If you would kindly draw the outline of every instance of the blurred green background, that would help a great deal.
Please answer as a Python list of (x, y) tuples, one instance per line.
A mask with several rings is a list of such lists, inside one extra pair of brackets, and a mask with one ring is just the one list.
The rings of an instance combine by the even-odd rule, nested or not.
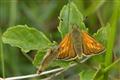
[[(16, 25), (22, 25), (27, 24), (28, 26), (36, 28), (41, 31), (45, 33), (50, 40), (52, 41), (54, 40), (59, 42), (61, 39), (60, 34), (57, 29), (57, 28), (59, 21), (58, 17), (61, 9), (62, 9), (62, 7), (68, 3), (68, 0), (0, 0), (0, 29), (1, 27), (0, 33), (2, 33), (9, 27)], [(91, 34), (95, 32), (101, 27), (106, 26), (107, 23), (109, 22), (115, 8), (114, 5), (116, 5), (114, 2), (114, 0), (69, 0), (72, 1), (76, 4), (78, 8), (84, 16), (85, 17), (85, 24), (87, 28), (89, 28), (90, 35)], [(4, 58), (5, 68), (5, 77), (22, 75), (34, 73), (36, 72), (36, 68), (33, 66), (31, 61), (23, 54), (22, 53), (19, 48), (12, 47), (9, 45), (4, 44), (3, 47)], [(117, 28), (116, 35), (113, 52), (115, 53), (114, 57), (115, 59), (119, 58), (120, 54), (120, 19), (119, 17), (117, 24)], [(114, 74), (114, 72), (112, 72), (114, 77), (113, 76), (113, 80), (116, 80), (120, 79), (120, 74)], [(0, 57), (0, 77), (2, 77), (2, 71), (1, 54)], [(30, 51), (32, 52), (26, 53), (33, 58), (34, 56), (34, 51)], [(119, 4), (119, 0), (118, 0), (118, 4)], [(120, 8), (119, 11), (120, 13)]]

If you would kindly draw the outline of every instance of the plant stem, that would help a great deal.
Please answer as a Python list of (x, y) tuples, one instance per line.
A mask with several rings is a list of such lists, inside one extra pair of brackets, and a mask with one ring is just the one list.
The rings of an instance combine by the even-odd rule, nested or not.
[(103, 28), (104, 25), (105, 27), (104, 22), (101, 16), (100, 11), (99, 9), (97, 12), (97, 15), (100, 23)]
[(0, 27), (0, 49), (1, 59), (2, 67), (1, 65), (2, 69), (2, 75), (4, 79), (5, 77), (5, 70), (4, 57), (3, 50), (2, 37), (2, 31)]
[[(112, 63), (112, 52), (115, 38), (116, 29), (118, 17), (118, 16), (119, 2), (118, 4), (119, 1), (118, 0), (114, 0), (114, 4), (113, 7), (114, 5), (113, 10), (113, 14), (110, 20), (110, 23), (111, 27), (109, 29), (108, 41), (107, 46), (107, 51), (105, 57), (105, 67), (106, 67)], [(108, 80), (108, 72), (106, 72), (104, 76), (105, 80)]]
[(90, 7), (86, 9), (84, 14), (87, 16), (91, 15), (92, 14), (97, 10), (104, 4), (105, 0), (97, 0), (93, 1), (93, 2), (90, 6)]
[(6, 78), (3, 80), (17, 80), (30, 78), (41, 76), (46, 75), (51, 73), (55, 73), (63, 70), (63, 68), (59, 68), (55, 69), (48, 71), (43, 72), (39, 74), (33, 74), (22, 76), (12, 77)]
[(10, 15), (9, 22), (9, 26), (13, 26), (14, 25), (16, 21), (16, 17), (17, 9), (16, 10), (17, 6), (17, 0), (11, 0), (10, 3)]
[[(111, 30), (109, 31), (109, 36), (108, 36), (108, 45), (107, 45), (107, 52), (106, 52), (106, 56), (105, 56), (105, 66), (107, 66), (111, 64), (111, 60), (112, 60), (112, 49), (113, 49), (114, 41), (115, 40), (115, 33), (116, 33), (116, 24), (117, 24), (117, 20), (118, 20), (118, 9), (119, 7), (118, 6), (119, 4), (117, 3), (117, 0), (115, 0), (115, 2), (114, 2), (114, 11), (113, 11), (113, 14), (111, 18), (111, 22), (110, 22), (111, 28), (109, 30)], [(118, 4), (118, 5), (117, 5)]]
[(111, 69), (114, 65), (120, 61), (120, 58), (118, 59), (113, 63), (104, 69), (104, 72), (106, 72)]

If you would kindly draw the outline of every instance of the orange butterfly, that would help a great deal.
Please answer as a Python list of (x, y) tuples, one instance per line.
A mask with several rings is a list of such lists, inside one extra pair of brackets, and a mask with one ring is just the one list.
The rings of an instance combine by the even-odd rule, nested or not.
[(57, 52), (59, 52), (57, 57), (58, 59), (69, 60), (73, 60), (77, 58), (82, 57), (82, 55), (86, 56), (86, 55), (88, 56), (101, 53), (101, 52), (105, 51), (105, 49), (103, 45), (96, 41), (93, 37), (89, 36), (87, 32), (83, 31), (80, 31), (77, 27), (73, 27), (72, 31), (66, 35), (62, 41), (61, 42), (59, 46), (59, 51)]
[(72, 31), (66, 35), (59, 45), (60, 46), (56, 46), (49, 49), (47, 53), (44, 57), (38, 70), (37, 73), (42, 73), (40, 72), (44, 71), (45, 67), (46, 69), (50, 63), (51, 62), (57, 57), (57, 59), (68, 60), (73, 60), (77, 58), (82, 57), (82, 55), (89, 55), (98, 54), (104, 51), (105, 51), (105, 49), (102, 44), (101, 44), (98, 42), (93, 38), (89, 36), (87, 32), (81, 31), (77, 28), (75, 27), (73, 27)]

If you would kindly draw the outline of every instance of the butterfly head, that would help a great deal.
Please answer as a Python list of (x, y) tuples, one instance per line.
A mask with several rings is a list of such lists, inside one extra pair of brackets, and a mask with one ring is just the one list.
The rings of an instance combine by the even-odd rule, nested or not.
[(74, 24), (72, 24), (71, 27), (70, 32), (75, 33), (75, 32), (79, 32), (80, 30), (78, 25)]

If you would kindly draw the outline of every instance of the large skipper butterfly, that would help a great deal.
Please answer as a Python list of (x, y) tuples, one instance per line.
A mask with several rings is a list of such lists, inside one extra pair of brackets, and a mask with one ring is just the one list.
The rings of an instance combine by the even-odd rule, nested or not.
[(77, 58), (79, 58), (83, 56), (89, 56), (101, 53), (101, 52), (105, 51), (105, 50), (104, 46), (97, 41), (86, 32), (82, 30), (80, 30), (77, 26), (73, 26), (72, 31), (67, 34), (66, 35), (57, 47), (54, 47), (48, 50), (47, 54), (45, 55), (42, 61), (38, 71), (36, 72), (38, 73), (42, 72), (48, 65), (51, 62), (55, 59), (58, 58), (56, 59), (69, 60), (73, 60)]
[(105, 50), (104, 46), (97, 41), (86, 32), (79, 29), (75, 26), (74, 25), (72, 31), (65, 36), (61, 42), (59, 46), (59, 49), (57, 58), (59, 59), (68, 60), (72, 60), (82, 56), (83, 55), (87, 56), (90, 55), (98, 54), (104, 51), (105, 51)]

